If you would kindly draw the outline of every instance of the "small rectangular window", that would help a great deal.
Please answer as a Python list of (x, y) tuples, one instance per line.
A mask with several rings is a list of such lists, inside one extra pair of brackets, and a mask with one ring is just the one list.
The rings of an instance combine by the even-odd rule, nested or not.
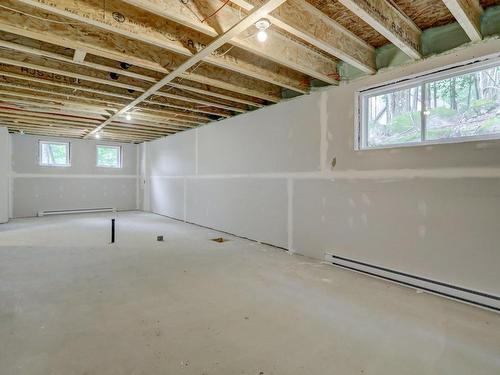
[(117, 146), (97, 145), (97, 166), (100, 167), (117, 168), (121, 168), (121, 146)]
[(39, 162), (41, 166), (58, 166), (65, 167), (70, 166), (70, 144), (67, 142), (59, 142), (39, 141)]
[(500, 138), (500, 63), (487, 63), (429, 75), (405, 82), (405, 85), (395, 84), (381, 89), (369, 90), (360, 94), (360, 130), (359, 145), (361, 149), (450, 142), (457, 141)]

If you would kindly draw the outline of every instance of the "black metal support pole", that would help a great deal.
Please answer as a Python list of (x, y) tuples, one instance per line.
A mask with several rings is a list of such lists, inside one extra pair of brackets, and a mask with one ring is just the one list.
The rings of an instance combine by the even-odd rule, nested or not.
[(114, 243), (115, 241), (115, 219), (111, 219), (111, 243)]

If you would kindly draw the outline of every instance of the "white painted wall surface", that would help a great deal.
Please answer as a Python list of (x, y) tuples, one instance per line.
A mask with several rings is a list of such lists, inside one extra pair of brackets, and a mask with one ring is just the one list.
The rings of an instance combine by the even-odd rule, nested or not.
[[(355, 92), (364, 88), (499, 53), (500, 39), (492, 39), (399, 68), (380, 72), (376, 75), (196, 129), (144, 144), (142, 153), (149, 187), (145, 189), (144, 201), (151, 201), (151, 211), (287, 248), (292, 251), (320, 259), (327, 252), (487, 293), (500, 295), (500, 158), (500, 140), (363, 151), (355, 151)], [(331, 166), (332, 158), (336, 158), (336, 167)]]
[(8, 131), (6, 127), (0, 127), (0, 224), (8, 221), (9, 217), (9, 195), (10, 173), (10, 146), (9, 148), (10, 139)]
[[(137, 145), (131, 144), (121, 144), (91, 140), (66, 139), (23, 135), (11, 135), (12, 143), (13, 217), (27, 217), (36, 216), (39, 211), (52, 210), (82, 209), (104, 207), (112, 207), (121, 210), (132, 210), (137, 208)], [(64, 140), (70, 142), (71, 154), (71, 167), (54, 167), (40, 166), (38, 160), (38, 140), (52, 140), (59, 141)], [(96, 166), (96, 144), (109, 144), (122, 145), (123, 168), (104, 168)]]

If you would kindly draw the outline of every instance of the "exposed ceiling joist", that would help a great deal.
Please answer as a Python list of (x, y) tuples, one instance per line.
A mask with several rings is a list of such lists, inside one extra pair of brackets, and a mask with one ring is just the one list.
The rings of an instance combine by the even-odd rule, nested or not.
[(443, 1), (447, 7), (472, 41), (478, 41), (482, 39), (480, 20), (483, 10), (478, 0), (443, 0)]
[[(32, 82), (44, 85), (51, 85), (62, 88), (72, 90), (73, 92), (78, 91), (86, 92), (103, 96), (108, 96), (120, 98), (121, 99), (132, 100), (135, 98), (131, 96), (122, 95), (107, 91), (99, 90), (81, 86), (81, 82), (72, 84), (63, 83), (35, 77), (28, 75), (24, 75), (0, 70), (0, 82), (6, 81), (5, 77), (13, 78), (17, 80), (26, 81), (30, 83)], [(201, 121), (208, 121), (208, 118), (202, 115), (192, 113), (183, 111), (162, 110), (162, 114), (168, 118), (168, 116), (173, 116), (179, 121), (198, 123)]]
[(232, 27), (222, 35), (218, 37), (207, 46), (185, 62), (179, 67), (167, 75), (161, 80), (136, 99), (122, 108), (90, 133), (86, 137), (99, 131), (118, 117), (122, 115), (158, 91), (164, 86), (173, 80), (178, 77), (201, 61), (245, 30), (251, 25), (287, 0), (267, 0), (263, 5), (253, 11), (247, 16)]
[(371, 26), (395, 45), (411, 58), (419, 60), (422, 56), (420, 50), (420, 42), (421, 30), (405, 15), (388, 0), (337, 0), (343, 5)]
[[(27, 111), (16, 109), (6, 108), (4, 107), (0, 113), (0, 118), (8, 118), (16, 120), (30, 120), (39, 123), (44, 123), (44, 122), (69, 124), (81, 126), (85, 126), (88, 128), (92, 128), (98, 125), (103, 121), (99, 119), (91, 117), (84, 118), (68, 116), (64, 116), (51, 113), (44, 113)], [(134, 118), (134, 121), (117, 121), (112, 123), (122, 126), (123, 125), (143, 126), (146, 128), (165, 129), (175, 131), (182, 131), (196, 126), (192, 125), (181, 125), (174, 122), (153, 122)]]
[[(6, 64), (22, 68), (33, 69), (40, 72), (44, 72), (72, 78), (79, 80), (87, 81), (120, 88), (141, 92), (146, 92), (145, 88), (130, 84), (126, 84), (115, 81), (109, 79), (105, 79), (89, 75), (86, 75), (48, 67), (43, 65), (37, 64), (0, 57), (0, 63)], [(154, 104), (169, 108), (173, 108), (187, 110), (193, 112), (225, 117), (229, 117), (228, 113), (206, 108), (206, 102), (195, 99), (189, 99), (183, 98), (184, 101), (191, 102), (189, 105), (179, 105), (172, 103), (155, 100), (146, 101), (150, 104)], [(202, 104), (204, 108), (198, 108), (191, 103)], [(168, 94), (158, 93), (158, 97), (164, 95), (168, 98)], [(221, 107), (219, 105), (215, 105), (216, 109)], [(8, 69), (5, 66), (4, 69)], [(230, 108), (224, 108), (228, 110)]]
[[(287, 2), (275, 10), (267, 17), (272, 24), (309, 43), (320, 49), (333, 55), (366, 73), (373, 73), (376, 71), (375, 62), (375, 53), (374, 48), (356, 36), (313, 6), (304, 0), (288, 0)], [(233, 3), (238, 5), (247, 10), (250, 10), (262, 3), (262, 0), (232, 0)]]
[[(204, 37), (198, 33), (181, 26), (175, 26), (156, 18), (147, 12), (141, 12), (136, 8), (120, 3), (116, 0), (107, 0), (104, 8), (101, 2), (75, 2), (71, 0), (53, 0), (49, 2), (40, 2), (36, 0), (16, 0), (17, 2), (50, 12), (78, 22), (86, 24), (158, 47), (176, 54), (184, 59), (190, 57), (209, 43), (211, 38)], [(241, 51), (225, 51), (210, 54), (204, 59), (207, 63), (281, 86), (302, 93), (308, 92), (308, 87), (303, 84), (305, 77), (291, 69), (287, 69), (274, 63), (269, 63), (258, 58), (252, 54)], [(283, 61), (299, 52), (293, 49), (289, 56), (283, 56)], [(334, 79), (323, 76), (324, 80), (329, 83), (334, 83)]]
[[(180, 65), (185, 59), (172, 54), (165, 53), (163, 49), (145, 45), (135, 40), (131, 40), (119, 35), (106, 35), (106, 32), (97, 33), (89, 26), (79, 24), (74, 27), (62, 28), (16, 12), (2, 11), (0, 15), (0, 30), (13, 34), (66, 48), (83, 50), (92, 55), (118, 62), (122, 62), (163, 74), (167, 74), (172, 69)], [(266, 100), (272, 102), (278, 102), (281, 97), (280, 88), (270, 83), (226, 70), (201, 64), (194, 72), (184, 74), (181, 79), (192, 81), (236, 93)], [(46, 13), (35, 9), (30, 9), (35, 17), (46, 17)], [(21, 4), (14, 3), (9, 0), (5, 0), (8, 4), (17, 8), (26, 7)]]
[[(243, 32), (229, 43), (245, 50), (323, 81), (333, 84), (335, 80), (331, 74), (336, 72), (336, 62), (314, 51), (306, 46), (296, 42), (285, 36), (272, 30), (268, 31), (269, 37), (265, 43), (260, 43), (255, 37), (257, 29), (253, 28)], [(196, 1), (189, 5), (177, 0), (125, 0), (138, 8), (147, 10), (153, 14), (157, 14), (180, 23), (211, 37), (216, 37), (228, 30), (242, 18), (241, 12), (229, 6), (223, 7), (224, 2), (219, 0), (208, 0)], [(204, 22), (203, 18), (212, 13), (213, 9), (221, 9), (214, 16)]]
[[(63, 55), (10, 42), (0, 40), (0, 47), (6, 48), (56, 60), (68, 63), (73, 63), (98, 70), (114, 73), (118, 75), (123, 75), (132, 78), (154, 83), (159, 81), (155, 78), (123, 70), (113, 68), (98, 64), (73, 59)], [(185, 96), (162, 93), (160, 95), (199, 104), (211, 106), (240, 113), (247, 112), (244, 109), (217, 103), (206, 100), (201, 100)], [(182, 90), (196, 91), (185, 85), (175, 85)], [(247, 101), (245, 101), (245, 104), (259, 107), (258, 104)], [(196, 90), (201, 94), (207, 94), (207, 92), (202, 90)], [(226, 97), (226, 99), (236, 101), (230, 97)], [(75, 57), (76, 55), (79, 50), (75, 50)], [(132, 86), (131, 88), (135, 90)]]

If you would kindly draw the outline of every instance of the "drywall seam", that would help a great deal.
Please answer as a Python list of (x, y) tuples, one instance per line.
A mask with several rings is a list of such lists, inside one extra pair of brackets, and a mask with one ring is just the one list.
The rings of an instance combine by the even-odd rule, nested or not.
[(9, 218), (13, 218), (13, 205), (14, 195), (13, 190), (14, 180), (13, 175), (14, 175), (12, 162), (13, 158), (12, 136), (9, 134), (8, 146), (9, 162), (9, 174), (8, 178), (9, 180), (8, 184), (9, 192), (9, 200), (8, 205), (9, 203)]
[(181, 178), (204, 179), (255, 178), (283, 178), (306, 179), (402, 179), (425, 178), (447, 179), (466, 178), (500, 178), (500, 168), (489, 168), (441, 168), (419, 169), (357, 170), (329, 171), (317, 172), (299, 172), (239, 174), (187, 175), (174, 175), (170, 176), (158, 175), (151, 175), (150, 178), (166, 178), (175, 179)]
[(136, 179), (138, 175), (110, 175), (104, 174), (100, 175), (92, 174), (38, 174), (22, 173), (18, 173), (12, 172), (12, 177), (15, 178), (98, 178), (96, 179), (103, 178), (132, 178)]
[(140, 160), (141, 162), (140, 153), (140, 148), (138, 145), (136, 148), (136, 209), (138, 210), (140, 209), (139, 205), (140, 201), (140, 182), (141, 178), (140, 173)]
[(328, 127), (328, 92), (325, 91), (320, 94), (319, 108), (320, 112), (320, 171), (327, 171), (327, 163), (328, 141), (327, 135)]
[(287, 221), (288, 249), (291, 255), (292, 254), (294, 253), (293, 246), (293, 179), (289, 178), (287, 180), (288, 208)]
[(187, 219), (187, 180), (185, 177), (183, 180), (183, 219), (185, 223)]
[(199, 153), (198, 148), (199, 150), (198, 141), (198, 129), (195, 129), (195, 174), (198, 175), (199, 168), (198, 170), (199, 162), (198, 157)]

